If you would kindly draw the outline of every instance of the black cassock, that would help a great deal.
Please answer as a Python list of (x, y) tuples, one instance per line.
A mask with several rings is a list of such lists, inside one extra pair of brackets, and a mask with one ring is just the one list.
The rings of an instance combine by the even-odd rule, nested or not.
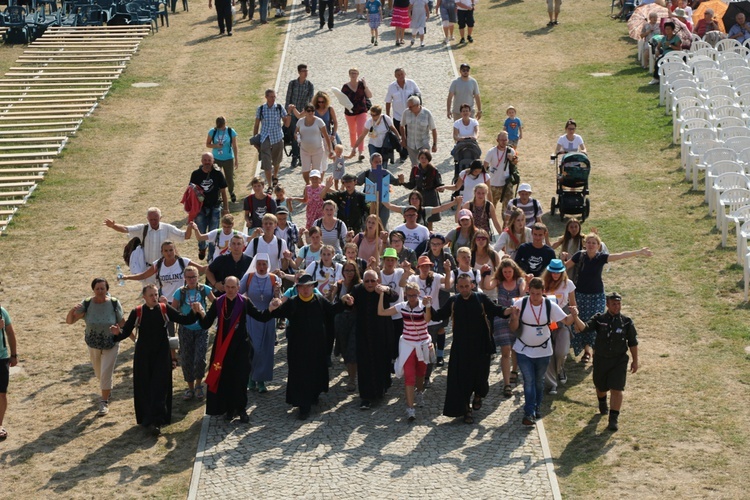
[[(133, 362), (133, 382), (134, 404), (137, 423), (145, 426), (152, 425), (160, 426), (171, 423), (172, 391), (172, 367), (168, 333), (160, 306), (150, 308), (144, 304), (142, 308), (142, 316), (138, 333)], [(198, 317), (191, 311), (188, 315), (184, 315), (167, 304), (166, 309), (169, 321), (186, 325), (194, 323)], [(128, 338), (134, 329), (137, 317), (136, 309), (132, 309), (120, 335), (114, 337), (117, 342)]]
[[(239, 320), (223, 360), (217, 392), (206, 391), (206, 415), (220, 415), (228, 412), (241, 413), (246, 410), (247, 402), (247, 386), (249, 381), (250, 371), (249, 355), (250, 351), (250, 343), (246, 330), (246, 319), (249, 314), (252, 318), (261, 317), (261, 312), (254, 306), (250, 300), (244, 297), (245, 309), (239, 316)], [(209, 329), (220, 313), (217, 308), (223, 300), (227, 300), (227, 311), (232, 311), (237, 298), (232, 300), (224, 299), (214, 301), (204, 317), (200, 322), (202, 328)], [(219, 332), (217, 332), (210, 358), (209, 370), (213, 363), (216, 353), (216, 343), (219, 337)], [(226, 335), (231, 326), (229, 319), (225, 319), (223, 323), (224, 335)]]
[(264, 311), (256, 320), (267, 321), (273, 318), (286, 318), (289, 322), (286, 329), (288, 374), (286, 394), (286, 402), (295, 407), (309, 408), (322, 392), (328, 392), (329, 377), (328, 364), (330, 351), (326, 324), (332, 324), (333, 316), (344, 309), (344, 303), (332, 304), (322, 296), (314, 295), (307, 303), (298, 296), (291, 298), (274, 311)]
[(495, 346), (489, 326), (493, 316), (502, 316), (506, 308), (494, 304), (485, 294), (473, 292), (466, 300), (459, 295), (452, 296), (446, 304), (437, 311), (432, 310), (432, 320), (438, 321), (450, 318), (453, 312), (453, 336), (448, 367), (447, 384), (443, 414), (450, 417), (460, 417), (467, 413), (472, 395), (482, 398), (486, 396), (489, 390), (489, 378), (491, 355), (496, 352)]
[[(356, 311), (356, 350), (358, 387), (361, 398), (367, 400), (380, 398), (391, 385), (391, 377), (393, 344), (393, 318), (386, 316), (378, 316), (377, 312), (379, 297), (377, 292), (368, 292), (362, 283), (354, 287), (351, 293), (354, 299), (354, 307)], [(391, 301), (397, 298), (396, 293), (390, 290), (384, 294), (384, 308), (390, 307)]]

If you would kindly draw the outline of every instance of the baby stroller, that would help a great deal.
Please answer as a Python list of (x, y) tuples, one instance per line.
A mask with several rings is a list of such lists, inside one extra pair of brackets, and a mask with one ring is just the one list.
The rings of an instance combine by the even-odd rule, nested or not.
[[(461, 172), (467, 168), (469, 168), (473, 161), (481, 158), (482, 151), (477, 142), (478, 141), (471, 139), (473, 140), (463, 140), (456, 143), (451, 153), (454, 159), (454, 175), (452, 183), (455, 184), (458, 179)], [(455, 191), (452, 196), (454, 198), (460, 194), (460, 191)]]
[(588, 181), (590, 170), (590, 163), (588, 158), (585, 154), (577, 152), (565, 153), (562, 160), (558, 162), (559, 155), (552, 155), (551, 159), (554, 163), (557, 171), (556, 180), (556, 188), (557, 198), (553, 197), (551, 201), (551, 214), (554, 215), (559, 209), (560, 219), (564, 221), (565, 215), (580, 215), (581, 222), (585, 221), (590, 212), (589, 187)]

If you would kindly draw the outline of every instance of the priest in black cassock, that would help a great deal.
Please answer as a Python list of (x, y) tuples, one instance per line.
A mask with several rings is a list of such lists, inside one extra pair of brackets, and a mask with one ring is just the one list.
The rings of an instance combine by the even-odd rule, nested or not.
[(378, 287), (383, 288), (384, 307), (389, 308), (390, 304), (398, 299), (398, 295), (389, 287), (378, 284), (378, 273), (372, 270), (368, 270), (364, 274), (362, 283), (354, 287), (351, 293), (356, 311), (356, 350), (358, 387), (361, 400), (360, 409), (365, 410), (369, 409), (372, 401), (383, 397), (386, 391), (391, 385), (392, 356), (393, 350), (393, 320), (389, 317), (380, 316), (377, 314), (380, 295), (376, 292)]
[(167, 327), (167, 322), (176, 322), (182, 324), (193, 324), (197, 316), (192, 312), (185, 316), (169, 305), (158, 303), (159, 292), (155, 285), (151, 284), (143, 288), (142, 293), (145, 303), (132, 310), (122, 329), (116, 325), (109, 327), (115, 341), (119, 342), (129, 337), (137, 329), (137, 339), (133, 361), (133, 380), (134, 404), (137, 423), (150, 429), (155, 436), (160, 434), (162, 425), (168, 425), (171, 421), (172, 391), (172, 371), (177, 365), (177, 359), (171, 357)]
[(199, 315), (201, 327), (207, 330), (218, 319), (218, 327), (211, 354), (206, 384), (207, 386), (206, 415), (225, 415), (226, 420), (230, 421), (237, 415), (242, 423), (249, 423), (249, 417), (246, 412), (247, 400), (246, 392), (250, 374), (250, 365), (249, 361), (250, 343), (246, 330), (247, 314), (256, 319), (262, 315), (248, 298), (239, 294), (239, 280), (233, 276), (227, 276), (224, 281), (224, 294), (216, 299), (206, 313), (199, 302), (194, 302), (191, 307)]
[(329, 354), (327, 324), (332, 324), (333, 315), (343, 311), (345, 305), (351, 306), (353, 302), (351, 295), (344, 295), (338, 304), (332, 304), (321, 295), (314, 293), (315, 281), (313, 277), (303, 273), (295, 286), (298, 295), (289, 299), (282, 304), (281, 299), (272, 300), (268, 311), (264, 311), (258, 321), (267, 321), (272, 318), (287, 318), (289, 323), (286, 329), (288, 373), (286, 396), (286, 402), (294, 407), (299, 407), (299, 418), (303, 420), (309, 416), (312, 405), (317, 403), (320, 394), (328, 391), (329, 377), (328, 366)]
[(494, 304), (486, 295), (472, 291), (472, 277), (466, 273), (458, 276), (456, 286), (459, 293), (451, 297), (448, 302), (437, 311), (432, 309), (432, 319), (437, 321), (453, 317), (452, 329), (453, 333), (448, 369), (446, 394), (443, 414), (450, 417), (464, 417), (465, 423), (473, 423), (473, 410), (481, 409), (482, 401), (489, 391), (489, 378), (491, 355), (496, 352), (491, 329), (490, 316), (509, 316), (511, 309)]

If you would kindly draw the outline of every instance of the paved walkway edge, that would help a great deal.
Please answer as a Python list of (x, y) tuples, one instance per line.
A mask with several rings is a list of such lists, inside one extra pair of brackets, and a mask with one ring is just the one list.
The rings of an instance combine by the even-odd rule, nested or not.
[(536, 426), (542, 448), (545, 464), (547, 470), (551, 488), (555, 500), (561, 500), (561, 493), (559, 487), (549, 446), (543, 421), (538, 421)]
[(195, 459), (193, 469), (188, 496), (187, 495), (188, 500), (195, 500), (198, 496), (198, 490), (201, 474), (203, 467), (203, 458), (207, 440), (207, 436), (210, 423), (210, 416), (205, 414), (204, 415), (202, 421), (201, 430)]

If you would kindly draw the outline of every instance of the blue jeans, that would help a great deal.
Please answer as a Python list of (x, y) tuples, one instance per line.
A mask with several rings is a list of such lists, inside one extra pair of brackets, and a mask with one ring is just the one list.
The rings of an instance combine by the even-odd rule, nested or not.
[(525, 415), (534, 417), (535, 413), (541, 406), (544, 390), (544, 377), (550, 360), (550, 356), (535, 358), (531, 358), (521, 353), (517, 353), (517, 361), (523, 377), (524, 399), (524, 411)]
[[(200, 211), (195, 218), (195, 222), (199, 230), (203, 234), (205, 234), (212, 230), (218, 229), (221, 215), (221, 207), (220, 205), (216, 207), (202, 207)], [(214, 252), (214, 243), (210, 242), (208, 245), (208, 255), (207, 260), (211, 263)], [(199, 241), (198, 246), (200, 250), (204, 250), (207, 244), (206, 241)]]
[(259, 8), (260, 18), (261, 22), (265, 22), (267, 21), (268, 11), (268, 0), (260, 0), (259, 4)]

